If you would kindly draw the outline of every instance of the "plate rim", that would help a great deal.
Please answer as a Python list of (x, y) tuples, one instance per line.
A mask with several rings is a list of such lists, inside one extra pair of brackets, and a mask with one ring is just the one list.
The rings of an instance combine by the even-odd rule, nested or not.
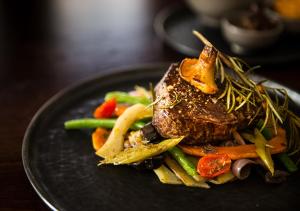
[(46, 191), (43, 190), (38, 183), (30, 168), (29, 159), (28, 157), (30, 137), (38, 120), (38, 119), (43, 113), (46, 109), (58, 100), (69, 93), (82, 86), (92, 83), (98, 79), (110, 76), (127, 73), (128, 72), (145, 71), (145, 69), (160, 69), (168, 66), (171, 63), (165, 62), (161, 62), (157, 63), (148, 63), (136, 65), (130, 65), (117, 68), (111, 68), (100, 70), (98, 74), (90, 76), (84, 79), (82, 79), (62, 89), (45, 101), (39, 108), (35, 113), (31, 119), (25, 131), (22, 141), (21, 155), (22, 159), (22, 165), (28, 179), (31, 185), (35, 191), (42, 200), (50, 209), (55, 210), (60, 210), (57, 204)]

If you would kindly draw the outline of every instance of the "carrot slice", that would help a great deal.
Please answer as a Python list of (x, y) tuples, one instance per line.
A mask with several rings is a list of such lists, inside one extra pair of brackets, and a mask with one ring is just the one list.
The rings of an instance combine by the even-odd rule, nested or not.
[(92, 143), (93, 147), (96, 151), (100, 149), (103, 146), (107, 139), (109, 135), (109, 131), (103, 128), (97, 128), (92, 134)]
[(122, 104), (117, 104), (117, 105), (114, 111), (114, 115), (118, 117), (119, 116), (130, 106)]
[[(198, 156), (201, 157), (210, 154), (226, 154), (231, 158), (229, 159), (235, 160), (243, 158), (257, 158), (258, 156), (256, 152), (256, 148), (254, 144), (246, 144), (248, 145), (243, 145), (228, 147), (212, 147), (209, 149), (205, 148), (207, 147), (199, 146), (194, 146), (180, 145), (180, 148), (186, 153), (194, 156)], [(278, 128), (278, 134), (268, 142), (269, 147), (270, 145), (270, 150), (271, 154), (275, 154), (283, 152), (286, 150), (287, 141), (286, 140), (285, 130), (281, 128)]]

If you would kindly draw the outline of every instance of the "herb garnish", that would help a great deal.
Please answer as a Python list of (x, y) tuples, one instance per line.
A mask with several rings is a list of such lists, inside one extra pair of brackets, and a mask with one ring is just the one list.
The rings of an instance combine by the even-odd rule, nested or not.
[[(251, 72), (260, 66), (251, 67), (244, 61), (238, 58), (227, 55), (217, 49), (200, 33), (193, 30), (193, 34), (202, 41), (205, 45), (213, 47), (218, 51), (215, 65), (216, 69), (216, 73), (221, 84), (225, 86), (224, 90), (217, 99), (226, 98), (226, 107), (228, 112), (236, 111), (245, 106), (248, 111), (251, 106), (255, 111), (255, 113), (250, 120), (249, 124), (261, 117), (265, 118), (260, 129), (262, 131), (266, 126), (271, 124), (276, 134), (277, 132), (276, 127), (277, 129), (278, 122), (287, 127), (288, 135), (288, 145), (287, 150), (290, 155), (297, 155), (297, 165), (300, 161), (300, 135), (299, 131), (300, 127), (300, 117), (298, 116), (289, 109), (289, 101), (291, 101), (290, 97), (285, 89), (268, 87), (263, 84), (267, 81), (263, 81), (256, 83), (248, 77)], [(224, 68), (231, 69), (232, 74), (228, 73)], [(279, 100), (280, 96), (283, 100)]]

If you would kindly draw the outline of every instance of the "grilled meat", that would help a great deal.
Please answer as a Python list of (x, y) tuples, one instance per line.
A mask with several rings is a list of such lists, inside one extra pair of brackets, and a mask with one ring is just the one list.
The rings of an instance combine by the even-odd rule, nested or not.
[(223, 90), (221, 89), (215, 94), (206, 94), (201, 91), (180, 77), (178, 64), (172, 64), (164, 76), (155, 88), (157, 102), (154, 106), (154, 114), (152, 123), (162, 137), (171, 138), (181, 136), (185, 136), (185, 144), (201, 144), (215, 142), (231, 138), (233, 129), (240, 129), (246, 126), (251, 115), (241, 111), (228, 113), (226, 109), (226, 104), (225, 99), (217, 100), (218, 97)]

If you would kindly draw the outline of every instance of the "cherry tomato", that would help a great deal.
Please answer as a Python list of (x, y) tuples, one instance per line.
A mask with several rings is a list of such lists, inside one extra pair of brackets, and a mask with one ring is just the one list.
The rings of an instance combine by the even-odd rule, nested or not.
[(92, 134), (92, 143), (93, 147), (96, 151), (102, 147), (106, 141), (109, 135), (109, 131), (103, 128), (97, 128)]
[(226, 154), (210, 154), (200, 158), (200, 159), (197, 166), (197, 171), (202, 177), (211, 178), (212, 178), (227, 172), (230, 171), (231, 161), (230, 157)]
[(98, 106), (94, 112), (94, 117), (97, 118), (110, 118), (113, 114), (115, 110), (117, 104), (116, 99), (113, 98), (111, 99), (110, 100), (106, 101), (99, 106)]

